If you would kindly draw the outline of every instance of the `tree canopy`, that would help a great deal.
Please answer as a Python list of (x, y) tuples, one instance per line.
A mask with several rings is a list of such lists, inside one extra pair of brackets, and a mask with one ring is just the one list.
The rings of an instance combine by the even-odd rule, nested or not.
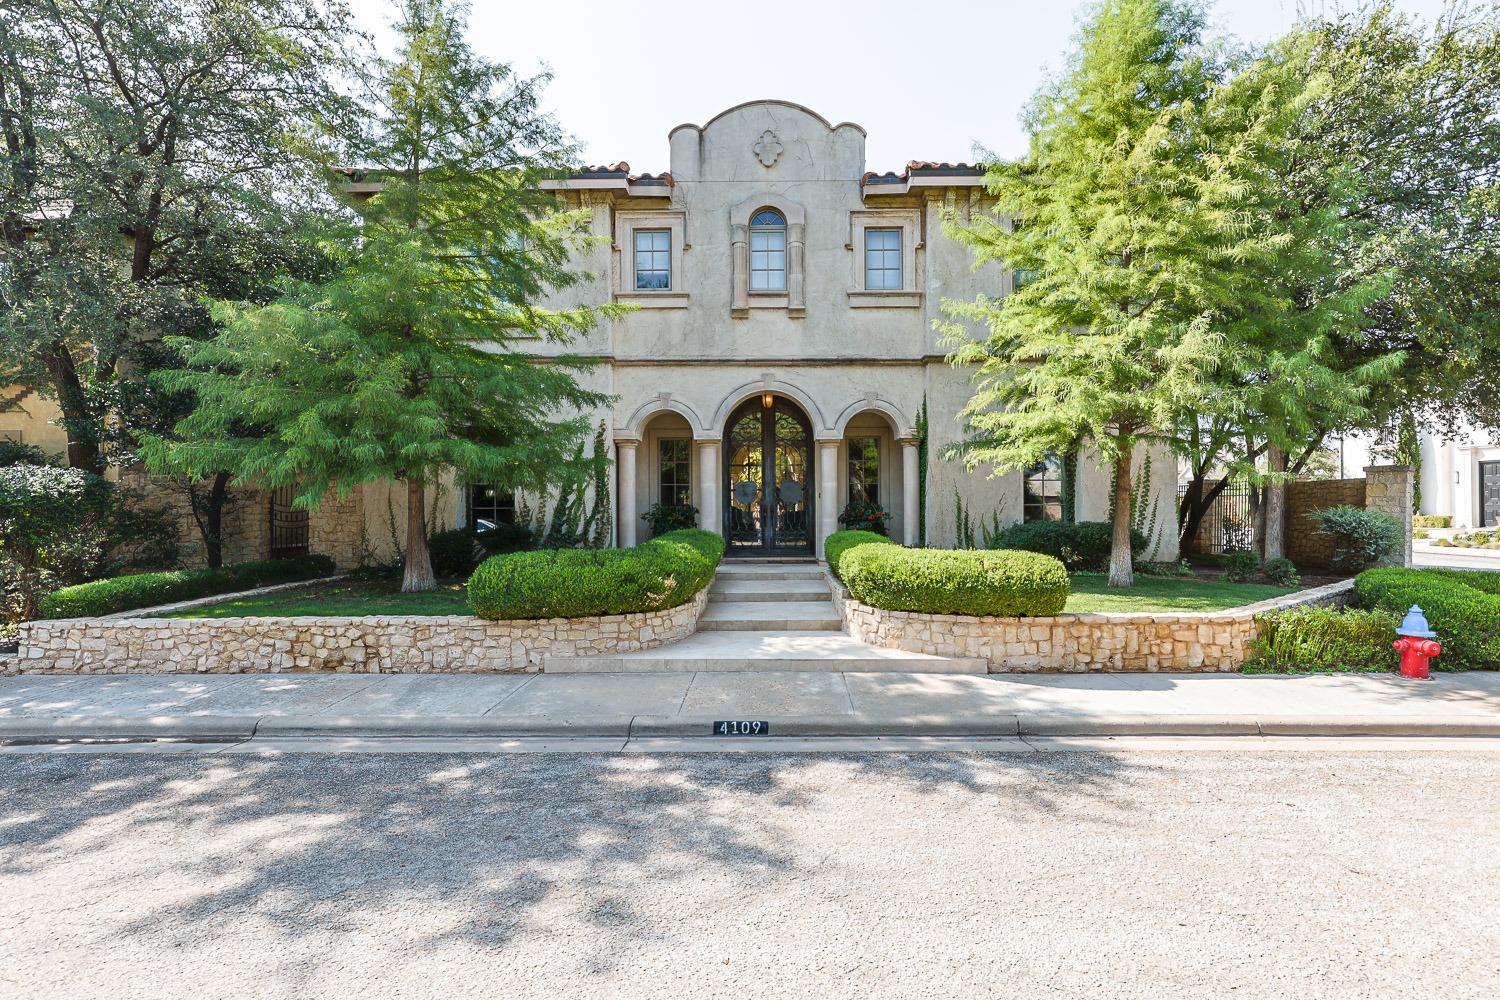
[(329, 488), (346, 492), (362, 482), (398, 478), (408, 484), (405, 590), (433, 587), (425, 524), (425, 489), (451, 468), (476, 481), (514, 488), (588, 474), (579, 444), (592, 426), (587, 413), (607, 400), (575, 381), (586, 362), (564, 354), (541, 361), (525, 346), (534, 338), (565, 342), (616, 308), (546, 308), (540, 300), (581, 280), (568, 259), (591, 241), (578, 215), (564, 212), (539, 182), (562, 173), (574, 152), (555, 122), (538, 107), (542, 78), (523, 78), (474, 54), (465, 41), (462, 9), (434, 0), (410, 0), (400, 7), (397, 54), (377, 62), (368, 79), (367, 124), (347, 144), (354, 177), (377, 184), (376, 194), (351, 202), (352, 218), (328, 224), (322, 239), (339, 266), (327, 281), (287, 283), (281, 296), (268, 304), (224, 303), (218, 309), (225, 330), (211, 341), (181, 344), (191, 367), (162, 377), (163, 385), (194, 392), (198, 405), (177, 427), (178, 440), (154, 439), (145, 450), (153, 468), (193, 473), (222, 468), (257, 486), (296, 485), (299, 505), (315, 506)]

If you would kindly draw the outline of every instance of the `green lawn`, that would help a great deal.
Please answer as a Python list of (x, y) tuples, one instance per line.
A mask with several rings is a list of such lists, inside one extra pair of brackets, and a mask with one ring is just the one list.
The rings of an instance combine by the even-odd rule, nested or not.
[(229, 601), (176, 612), (167, 616), (177, 618), (212, 618), (306, 616), (347, 617), (382, 615), (470, 615), (463, 584), (441, 584), (437, 591), (417, 594), (399, 593), (399, 583), (392, 581), (360, 581), (312, 587)]
[(1249, 604), (1290, 593), (1291, 589), (1262, 584), (1228, 583), (1189, 578), (1165, 578), (1136, 575), (1132, 588), (1110, 588), (1105, 585), (1106, 575), (1098, 573), (1071, 574), (1071, 591), (1064, 609), (1068, 613), (1100, 612), (1185, 611), (1193, 612), (1222, 610)]
[[(420, 594), (401, 594), (395, 581), (360, 581), (304, 588), (188, 609), (168, 615), (177, 618), (210, 618), (302, 616), (348, 617), (382, 615), (470, 615), (462, 584), (445, 584), (437, 591)], [(1241, 606), (1291, 592), (1286, 588), (1255, 584), (1231, 584), (1195, 579), (1160, 578), (1137, 575), (1135, 586), (1124, 591), (1106, 588), (1104, 574), (1082, 573), (1071, 575), (1072, 590), (1064, 612), (1213, 611)]]

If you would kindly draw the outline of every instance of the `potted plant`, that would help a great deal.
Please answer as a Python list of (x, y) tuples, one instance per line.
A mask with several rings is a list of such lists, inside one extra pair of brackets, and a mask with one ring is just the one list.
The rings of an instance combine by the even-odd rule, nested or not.
[(884, 510), (879, 503), (868, 501), (850, 501), (839, 515), (839, 523), (849, 530), (860, 530), (873, 532), (883, 535), (887, 534), (887, 523), (892, 516)]

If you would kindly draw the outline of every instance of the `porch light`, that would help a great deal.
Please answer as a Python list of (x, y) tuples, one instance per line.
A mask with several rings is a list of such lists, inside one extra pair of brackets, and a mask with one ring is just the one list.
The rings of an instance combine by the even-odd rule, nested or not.
[(769, 392), (763, 394), (762, 399), (763, 408), (768, 410), (772, 408), (774, 404), (774, 394)]

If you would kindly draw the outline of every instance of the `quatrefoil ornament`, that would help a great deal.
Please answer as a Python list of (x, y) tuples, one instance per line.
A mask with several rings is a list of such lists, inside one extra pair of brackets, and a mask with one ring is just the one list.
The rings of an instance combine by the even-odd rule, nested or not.
[(784, 150), (784, 146), (774, 132), (768, 129), (764, 131), (754, 145), (753, 150), (763, 165), (768, 168), (774, 165)]

